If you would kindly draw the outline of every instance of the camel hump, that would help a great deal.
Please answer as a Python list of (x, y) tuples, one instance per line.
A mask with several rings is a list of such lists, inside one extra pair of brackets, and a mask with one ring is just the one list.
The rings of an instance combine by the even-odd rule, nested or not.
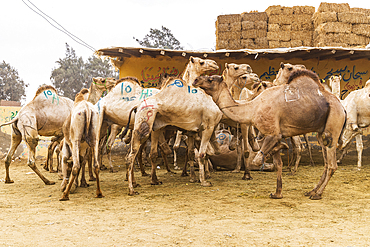
[(49, 85), (44, 85), (46, 86), (42, 86), (38, 88), (35, 94), (35, 95), (34, 99), (35, 98), (40, 94), (46, 90), (50, 90), (55, 92), (57, 95), (57, 91), (53, 86)]
[(130, 76), (125, 77), (121, 78), (118, 80), (117, 81), (115, 85), (116, 85), (124, 81), (129, 81), (140, 86), (141, 86), (140, 81), (139, 82), (138, 78)]
[(287, 85), (288, 84), (289, 84), (294, 80), (300, 77), (309, 77), (314, 80), (317, 84), (321, 86), (321, 84), (319, 80), (319, 78), (317, 74), (310, 70), (304, 69), (299, 69), (301, 70), (296, 70), (291, 73), (288, 79)]

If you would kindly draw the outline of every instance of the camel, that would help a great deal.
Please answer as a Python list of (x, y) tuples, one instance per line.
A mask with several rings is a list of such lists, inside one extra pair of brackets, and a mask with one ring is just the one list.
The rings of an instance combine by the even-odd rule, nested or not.
[(6, 176), (5, 183), (13, 183), (14, 181), (10, 179), (9, 172), (9, 168), (12, 157), (16, 149), (23, 139), (27, 146), (29, 151), (28, 160), (28, 165), (43, 181), (47, 185), (55, 184), (55, 182), (49, 180), (43, 176), (36, 166), (35, 161), (35, 150), (39, 140), (38, 136), (62, 136), (62, 125), (69, 115), (73, 105), (73, 101), (65, 97), (59, 96), (55, 88), (49, 85), (41, 87), (37, 90), (34, 99), (22, 108), (14, 119), (6, 123), (0, 125), (0, 127), (11, 124), (12, 126), (12, 133), (11, 146), (5, 159)]
[(260, 80), (257, 74), (253, 73), (248, 73), (250, 74), (246, 74), (240, 77), (232, 84), (230, 89), (232, 97), (236, 100), (242, 99), (240, 96), (242, 92), (245, 89), (243, 88), (248, 89), (247, 87), (248, 85), (252, 85), (258, 82), (260, 82)]
[[(219, 68), (217, 64), (214, 60), (208, 59), (204, 59), (197, 57), (190, 56), (189, 61), (186, 66), (181, 78), (190, 85), (197, 77), (209, 71), (216, 70)], [(184, 135), (182, 135), (182, 131), (178, 130), (176, 133), (175, 141), (173, 146), (174, 164), (174, 169), (180, 169), (177, 162), (177, 153), (180, 146), (181, 141), (186, 139)], [(186, 165), (183, 170), (183, 176), (187, 175), (186, 172)], [(161, 80), (161, 85), (165, 80), (169, 78), (170, 77), (166, 77)]]
[[(333, 94), (340, 100), (340, 82), (342, 78), (341, 75), (333, 75), (328, 80)], [(355, 135), (356, 143), (356, 148), (358, 156), (358, 159), (357, 166), (360, 171), (362, 164), (362, 158), (363, 146), (362, 135), (363, 134), (359, 133)], [(341, 150), (340, 155), (337, 162), (340, 163), (345, 155), (347, 154), (349, 148), (348, 144), (346, 147)], [(342, 103), (346, 109), (347, 112), (353, 109), (354, 108), (351, 108), (347, 109), (348, 101), (341, 100)]]
[(361, 169), (361, 159), (363, 146), (361, 137), (362, 133), (362, 128), (367, 128), (370, 124), (370, 102), (369, 98), (370, 92), (370, 79), (366, 83), (364, 88), (360, 89), (350, 92), (348, 96), (342, 101), (342, 103), (347, 112), (347, 121), (341, 140), (340, 148), (345, 149), (352, 139), (356, 136), (356, 145), (358, 153), (358, 169)]
[[(96, 132), (94, 131), (97, 127), (98, 119), (98, 107), (90, 102), (86, 100), (86, 95), (90, 92), (86, 89), (84, 89), (76, 95), (73, 108), (69, 118), (65, 122), (63, 126), (64, 140), (62, 152), (63, 157), (63, 161), (66, 161), (71, 151), (73, 160), (73, 165), (70, 178), (60, 200), (61, 201), (69, 200), (69, 194), (75, 179), (76, 179), (80, 170), (80, 164), (88, 153), (88, 149), (93, 147), (93, 146), (97, 140)], [(97, 184), (96, 195), (97, 199), (103, 197), (100, 187), (99, 168), (96, 159), (94, 161), (94, 171)], [(65, 182), (67, 177), (67, 166), (66, 162), (63, 162), (63, 176), (64, 178), (63, 182)], [(91, 99), (90, 95), (88, 99)], [(97, 156), (93, 155), (94, 158)]]
[[(93, 78), (93, 80), (90, 86), (89, 93), (90, 100), (94, 105), (94, 101), (96, 103), (103, 94), (103, 93), (108, 91), (113, 87), (115, 83), (115, 79), (113, 78), (109, 78), (95, 77), (97, 78)], [(56, 172), (53, 168), (53, 154), (55, 149), (60, 143), (63, 138), (63, 134), (62, 136), (58, 136), (54, 137), (48, 147), (48, 150), (46, 162), (43, 168), (48, 171), (52, 173)], [(61, 166), (60, 165), (59, 162), (59, 158), (57, 158), (57, 163), (58, 161), (57, 167)], [(89, 175), (92, 176), (92, 173)]]
[[(331, 177), (337, 168), (336, 159), (336, 147), (345, 122), (345, 110), (337, 98), (333, 95), (325, 90), (321, 84), (317, 75), (311, 71), (303, 69), (299, 69), (292, 73), (288, 78), (288, 83), (273, 87), (266, 90), (253, 100), (248, 102), (238, 103), (233, 100), (225, 82), (221, 76), (204, 76), (198, 77), (192, 85), (202, 88), (206, 93), (210, 95), (221, 111), (231, 119), (242, 124), (247, 124), (255, 126), (266, 137), (259, 152), (253, 160), (253, 164), (262, 164), (266, 154), (273, 150), (282, 138), (294, 136), (317, 131), (320, 144), (323, 145), (323, 153), (325, 153), (325, 168), (323, 174), (316, 187), (305, 195), (315, 200), (322, 198), (322, 194)], [(279, 199), (283, 197), (282, 192), (282, 162), (280, 152), (275, 152), (272, 157), (277, 168), (277, 181), (276, 192), (269, 196), (274, 199)]]

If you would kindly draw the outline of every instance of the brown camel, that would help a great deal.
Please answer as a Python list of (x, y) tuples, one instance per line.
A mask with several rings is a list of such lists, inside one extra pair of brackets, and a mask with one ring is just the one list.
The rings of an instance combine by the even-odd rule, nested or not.
[(47, 185), (55, 184), (55, 182), (49, 180), (43, 176), (36, 166), (35, 161), (35, 153), (39, 138), (38, 136), (62, 136), (62, 125), (69, 115), (73, 105), (73, 101), (68, 98), (64, 97), (58, 95), (54, 87), (47, 85), (38, 89), (33, 100), (23, 107), (22, 108), (14, 119), (6, 123), (0, 125), (1, 126), (12, 124), (12, 129), (11, 146), (5, 159), (6, 176), (5, 183), (13, 183), (14, 181), (10, 179), (9, 172), (9, 168), (13, 154), (23, 139), (27, 146), (29, 151), (28, 160), (28, 165), (43, 181)]
[[(194, 81), (193, 85), (204, 89), (207, 94), (211, 95), (214, 101), (223, 113), (233, 120), (242, 123), (256, 126), (259, 131), (266, 137), (263, 143), (260, 151), (256, 156), (253, 162), (255, 164), (262, 164), (264, 159), (264, 155), (271, 151), (279, 142), (282, 138), (294, 136), (312, 132), (317, 132), (319, 142), (323, 145), (323, 151), (326, 155), (324, 172), (316, 187), (311, 191), (305, 194), (312, 199), (321, 199), (324, 190), (331, 177), (337, 168), (336, 159), (336, 147), (345, 122), (345, 112), (343, 107), (337, 98), (323, 88), (317, 75), (311, 71), (302, 69), (294, 72), (289, 76), (288, 83), (268, 89), (263, 92), (256, 98), (250, 102), (238, 103), (233, 100), (229, 91), (221, 76), (203, 76), (199, 77)], [(282, 163), (280, 152), (274, 152), (273, 158), (277, 168), (277, 183), (276, 192), (269, 197), (276, 199), (282, 198)]]

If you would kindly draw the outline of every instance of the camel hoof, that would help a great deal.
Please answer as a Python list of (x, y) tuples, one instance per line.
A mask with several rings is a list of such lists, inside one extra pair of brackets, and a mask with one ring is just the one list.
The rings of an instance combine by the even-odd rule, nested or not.
[(189, 174), (185, 172), (184, 174), (184, 171), (181, 175), (181, 177), (185, 177), (189, 176)]
[(242, 180), (253, 180), (253, 177), (244, 176), (243, 175)]
[(275, 199), (282, 199), (283, 197), (284, 196), (280, 195), (279, 196), (275, 194), (272, 194), (271, 192), (270, 197), (270, 198)]
[(175, 165), (174, 168), (176, 170), (180, 170), (181, 168), (179, 166)]
[(163, 184), (162, 181), (153, 181), (152, 180), (151, 185), (162, 185)]
[(133, 183), (133, 186), (134, 188), (141, 187), (141, 185), (136, 183)]
[(308, 191), (310, 192), (305, 192), (304, 195), (308, 197), (310, 197), (316, 194), (314, 191)]
[(94, 197), (97, 198), (103, 198), (104, 196), (104, 195), (100, 193), (101, 194), (98, 194)]
[(91, 177), (90, 176), (89, 181), (96, 181), (96, 178), (95, 177)]
[(199, 182), (199, 180), (191, 178), (189, 181), (191, 183), (195, 183)]
[(44, 170), (49, 171), (48, 165), (47, 167), (45, 163), (45, 165), (42, 164), (40, 164), (44, 166), (43, 167)]
[(316, 195), (311, 195), (309, 198), (309, 199), (314, 200), (318, 200), (322, 199), (321, 195), (315, 194)]
[(64, 193), (63, 193), (62, 197), (58, 200), (61, 201), (65, 201), (69, 200), (69, 196)]
[(77, 185), (74, 183), (73, 183), (70, 189), (70, 193), (72, 194), (75, 193), (76, 189), (77, 189)]
[(105, 165), (101, 165), (100, 168), (100, 170), (107, 170), (108, 169)]
[(128, 195), (130, 196), (139, 195), (139, 192), (133, 191), (131, 192), (129, 192)]
[(113, 169), (112, 167), (110, 170), (110, 173), (117, 173), (118, 171)]
[(12, 180), (6, 180), (5, 183), (8, 184), (14, 183), (14, 181)]
[(202, 182), (201, 185), (201, 186), (205, 187), (209, 187), (213, 186), (211, 182), (205, 181), (206, 182)]
[(85, 188), (89, 187), (90, 185), (89, 184), (85, 182), (81, 182), (80, 187)]
[(144, 172), (145, 173), (142, 173), (143, 178), (144, 177), (151, 176), (149, 174)]
[(53, 181), (48, 181), (44, 183), (47, 185), (54, 185), (56, 183)]
[(50, 169), (50, 173), (57, 173), (57, 171), (53, 169)]
[(239, 173), (241, 171), (238, 169), (236, 169), (231, 172), (233, 173)]

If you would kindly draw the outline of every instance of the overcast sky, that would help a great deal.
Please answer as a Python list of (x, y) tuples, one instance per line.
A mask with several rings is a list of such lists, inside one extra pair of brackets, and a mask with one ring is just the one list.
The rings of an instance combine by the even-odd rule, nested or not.
[[(92, 0), (86, 1), (76, 0), (21, 0), (0, 0), (0, 62), (5, 61), (17, 70), (21, 79), (30, 85), (27, 89), (27, 101), (32, 99), (39, 85), (44, 83), (51, 84), (50, 77), (52, 69), (57, 66), (56, 61), (65, 57), (65, 42), (75, 49), (77, 56), (82, 56), (84, 60), (93, 55), (92, 51), (76, 42), (64, 33), (55, 28), (39, 15), (30, 9), (27, 5), (37, 10), (32, 4), (59, 23), (68, 31), (96, 49), (118, 46), (125, 47), (138, 47), (138, 43), (132, 39), (135, 37), (141, 39), (149, 32), (150, 28), (160, 29), (162, 25), (170, 29), (186, 50), (210, 50), (215, 49), (215, 22), (218, 15), (229, 14), (239, 14), (243, 12), (257, 11), (262, 12), (270, 5), (295, 6), (310, 5), (317, 9), (321, 1), (257, 1), (239, 0), (235, 1), (203, 0), (187, 0), (183, 1), (171, 0), (108, 0), (100, 1)], [(346, 1), (353, 7), (370, 8), (370, 1)], [(341, 2), (339, 1), (325, 1), (329, 2)]]

